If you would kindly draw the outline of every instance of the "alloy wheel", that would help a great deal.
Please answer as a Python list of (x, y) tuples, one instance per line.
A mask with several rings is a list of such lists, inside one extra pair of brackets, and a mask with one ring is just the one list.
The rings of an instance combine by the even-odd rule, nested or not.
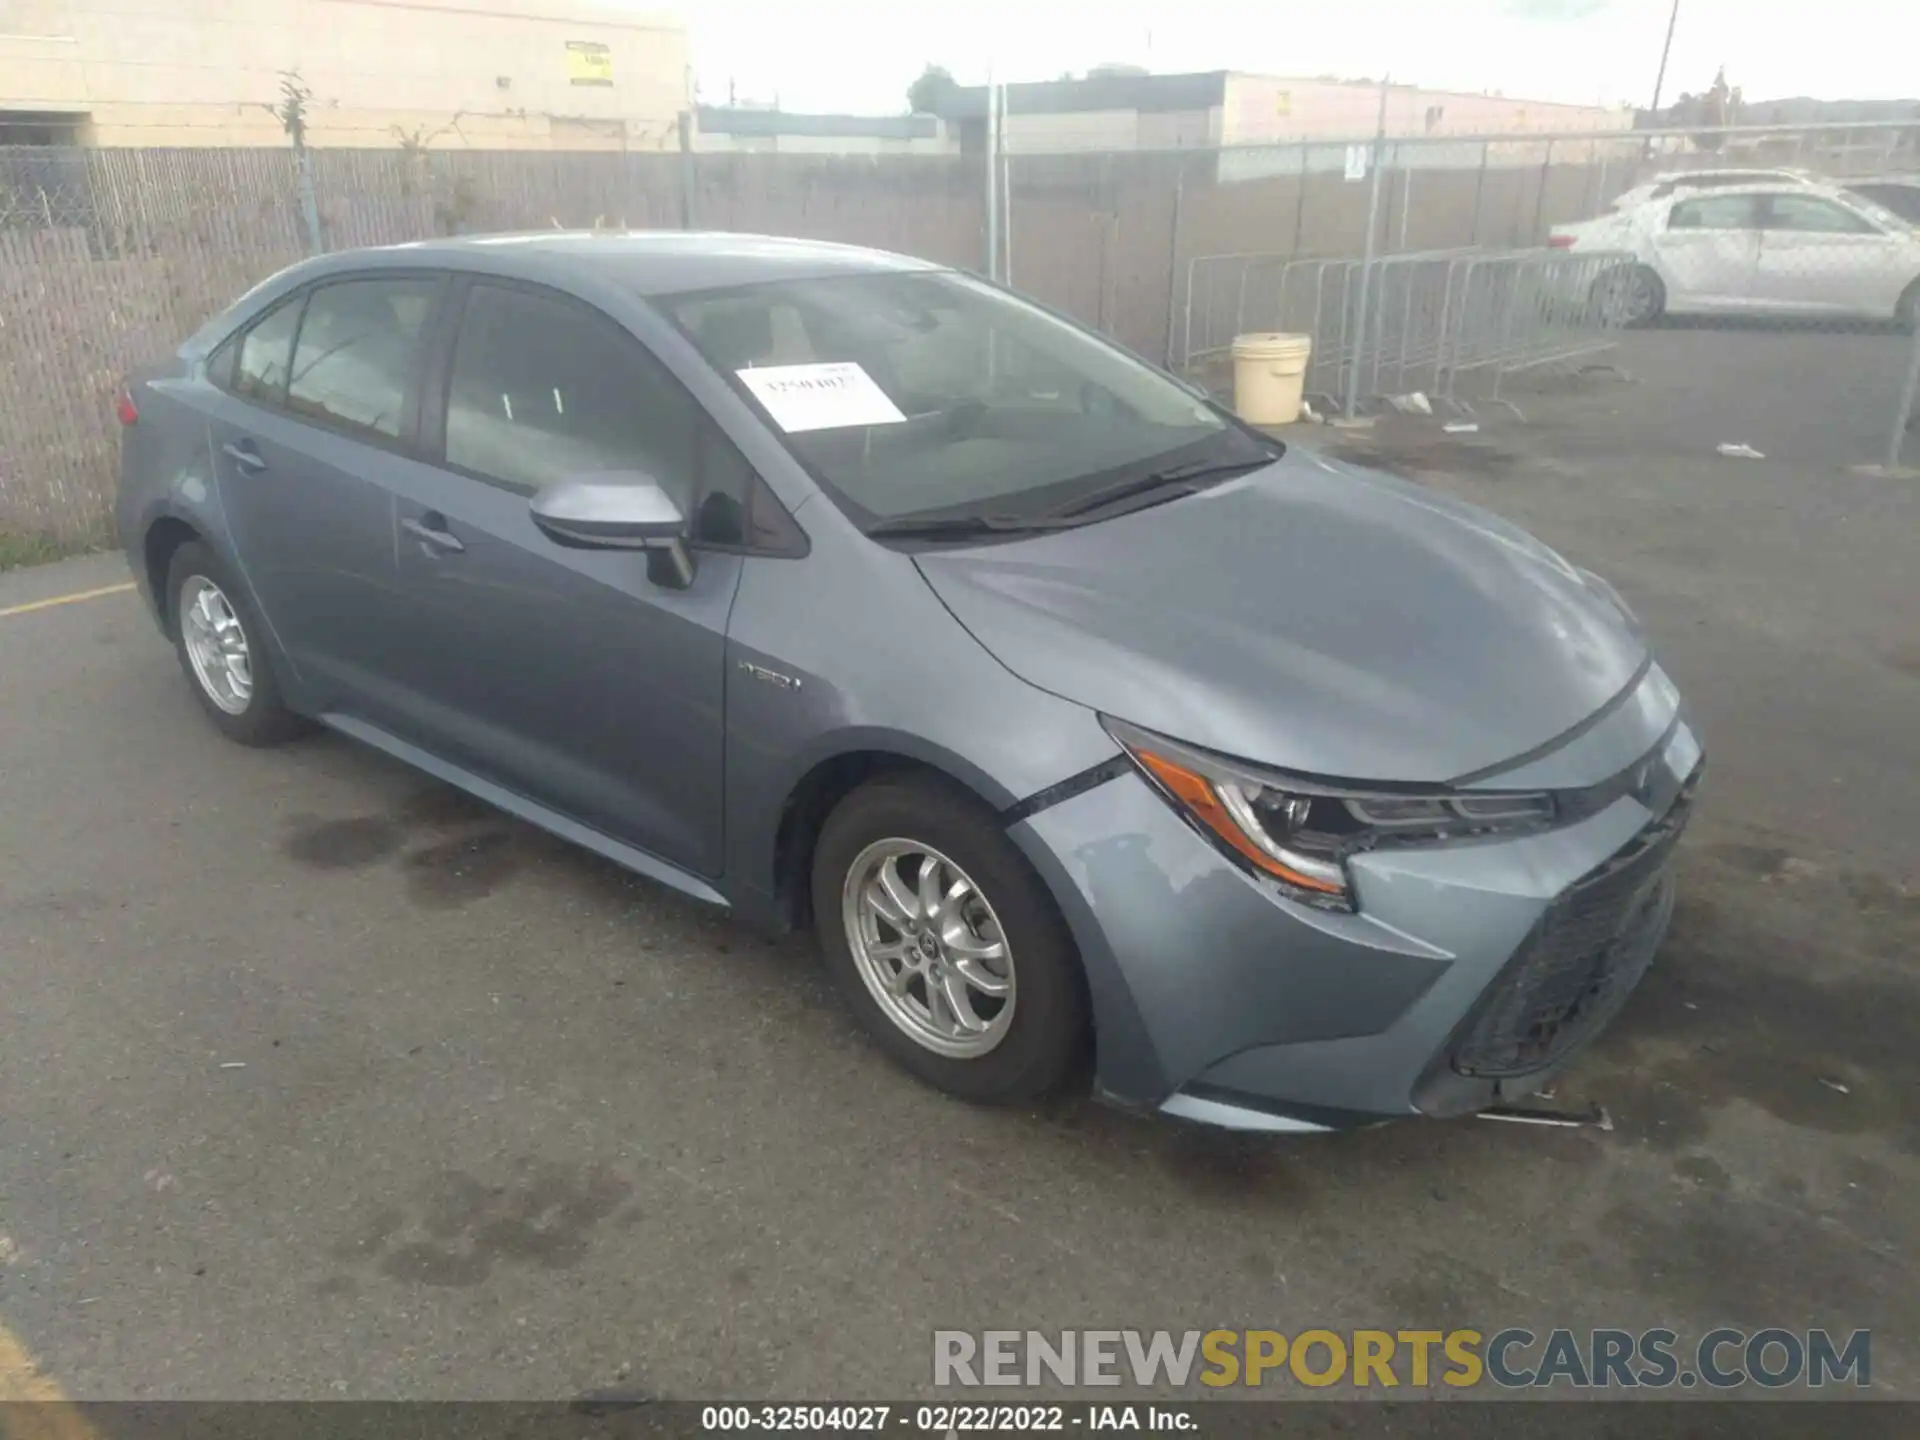
[(844, 929), (857, 973), (884, 1014), (916, 1043), (940, 1055), (966, 1059), (986, 1055), (1004, 1040), (1015, 1014), (1016, 988), (1012, 951), (994, 908), (971, 877), (948, 857), (918, 841), (890, 837), (866, 846), (849, 866), (841, 892)]
[(192, 575), (182, 585), (179, 596), (180, 625), (191, 668), (207, 697), (226, 714), (241, 715), (249, 708), (254, 691), (249, 640), (230, 600), (214, 582), (202, 575)]

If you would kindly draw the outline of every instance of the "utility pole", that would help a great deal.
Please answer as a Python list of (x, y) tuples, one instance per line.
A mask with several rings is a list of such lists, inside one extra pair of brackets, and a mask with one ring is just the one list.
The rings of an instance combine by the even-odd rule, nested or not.
[[(1650, 124), (1657, 129), (1660, 125), (1659, 112), (1672, 43), (1676, 27), (1680, 0), (1673, 0), (1655, 83), (1649, 115)], [(1641, 157), (1643, 163), (1651, 158), (1655, 142), (1650, 138), (1643, 143)]]
[(1667, 69), (1671, 48), (1676, 26), (1680, 0), (1674, 0), (1662, 50), (1650, 107), (1655, 117), (1656, 124), (1664, 87), (1664, 77)]

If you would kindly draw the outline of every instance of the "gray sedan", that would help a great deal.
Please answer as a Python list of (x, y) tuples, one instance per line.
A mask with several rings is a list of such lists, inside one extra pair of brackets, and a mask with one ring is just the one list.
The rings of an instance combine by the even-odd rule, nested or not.
[(1530, 1093), (1612, 1017), (1661, 944), (1674, 901), (1670, 865), (1702, 756), (1678, 696), (1613, 589), (1496, 518), (1409, 485), (1286, 449), (1161, 372), (1047, 310), (970, 276), (866, 249), (731, 235), (551, 235), (447, 241), (332, 255), (293, 267), (250, 292), (120, 397), (125, 444), (118, 522), (134, 570), (207, 718), (240, 743), (279, 742), (317, 721), (764, 930), (812, 926), (841, 992), (880, 1045), (916, 1076), (966, 1099), (1018, 1103), (1087, 1077), (1114, 1102), (1241, 1128), (1286, 1132), (1472, 1111)]

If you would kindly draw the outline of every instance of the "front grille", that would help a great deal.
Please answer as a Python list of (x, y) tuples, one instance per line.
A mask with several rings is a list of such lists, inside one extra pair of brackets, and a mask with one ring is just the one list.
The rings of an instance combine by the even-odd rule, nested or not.
[(1668, 863), (1690, 811), (1691, 792), (1682, 794), (1662, 819), (1641, 831), (1629, 845), (1570, 887), (1548, 909), (1464, 1022), (1451, 1050), (1451, 1065), (1462, 1076), (1510, 1079), (1556, 1066), (1613, 1017), (1644, 973), (1666, 929), (1674, 897)]

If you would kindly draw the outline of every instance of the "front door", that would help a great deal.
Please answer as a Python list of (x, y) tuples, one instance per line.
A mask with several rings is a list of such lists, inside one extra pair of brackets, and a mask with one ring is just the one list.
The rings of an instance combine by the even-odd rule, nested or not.
[(1751, 289), (1759, 251), (1756, 198), (1751, 195), (1707, 195), (1679, 201), (1669, 207), (1663, 226), (1653, 239), (1658, 271), (1666, 287), (1669, 307), (1685, 310), (1736, 311), (1751, 306)]
[(728, 513), (727, 499), (713, 500), (716, 478), (744, 465), (693, 401), (639, 342), (597, 309), (551, 291), (478, 281), (466, 289), (449, 359), (443, 416), (428, 421), (444, 439), (443, 464), (411, 468), (399, 483), (396, 538), (411, 664), (411, 728), (424, 746), (581, 823), (701, 875), (721, 870), (725, 633), (743, 561), (738, 553), (701, 552), (686, 589), (656, 585), (642, 553), (564, 549), (534, 527), (528, 506), (532, 493), (564, 477), (643, 473), (668, 488), (688, 515)]
[(1779, 192), (1765, 197), (1755, 291), (1768, 308), (1820, 314), (1890, 317), (1904, 286), (1912, 280), (1911, 246), (1888, 234), (1860, 213), (1827, 197), (1809, 193)]

